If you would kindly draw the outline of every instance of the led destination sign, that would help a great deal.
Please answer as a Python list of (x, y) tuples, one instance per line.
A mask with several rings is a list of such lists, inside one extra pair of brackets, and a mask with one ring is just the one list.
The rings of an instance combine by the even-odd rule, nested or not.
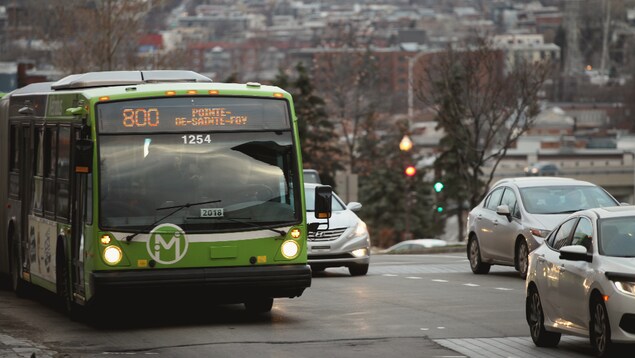
[(104, 103), (97, 106), (99, 129), (100, 133), (168, 132), (259, 130), (282, 130), (290, 128), (287, 102), (283, 100), (253, 98), (186, 97), (182, 98), (166, 98), (139, 100)]

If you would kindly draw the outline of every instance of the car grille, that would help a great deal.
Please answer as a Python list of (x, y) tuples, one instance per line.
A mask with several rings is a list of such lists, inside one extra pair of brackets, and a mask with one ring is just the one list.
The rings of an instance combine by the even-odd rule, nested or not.
[(315, 232), (308, 232), (308, 240), (314, 242), (319, 242), (332, 241), (337, 239), (345, 232), (346, 228), (340, 228), (336, 229), (322, 230)]
[(308, 255), (308, 259), (311, 260), (315, 260), (336, 259), (350, 259), (355, 257), (349, 253), (344, 253), (342, 254), (337, 254), (317, 255)]

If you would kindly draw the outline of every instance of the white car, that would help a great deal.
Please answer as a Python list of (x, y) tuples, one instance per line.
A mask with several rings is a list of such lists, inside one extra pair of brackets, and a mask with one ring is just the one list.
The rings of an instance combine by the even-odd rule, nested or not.
[(391, 254), (407, 253), (411, 253), (426, 252), (427, 249), (437, 247), (443, 247), (447, 246), (447, 242), (445, 240), (428, 238), (426, 239), (418, 239), (406, 240), (393, 245), (387, 249), (382, 251), (382, 253)]
[(579, 210), (597, 207), (618, 206), (619, 202), (601, 187), (589, 182), (569, 178), (551, 177), (519, 177), (499, 180), (481, 202), (470, 211), (467, 220), (467, 254), (472, 271), (476, 274), (485, 274), (489, 272), (491, 265), (499, 265), (514, 266), (522, 279), (526, 277), (528, 265), (528, 254), (539, 246), (552, 229), (570, 214)]
[(347, 206), (334, 192), (332, 198), (332, 216), (328, 220), (315, 218), (313, 206), (315, 193), (315, 187), (320, 184), (305, 183), (305, 191), (307, 215), (307, 223), (321, 223), (317, 232), (309, 232), (308, 239), (308, 261), (313, 271), (318, 272), (330, 267), (347, 267), (352, 276), (365, 275), (368, 271), (370, 260), (370, 237), (365, 223), (354, 213), (363, 207), (359, 202), (350, 202)]
[(541, 347), (558, 345), (562, 333), (588, 337), (597, 355), (604, 356), (611, 352), (614, 343), (635, 343), (635, 206), (619, 206), (584, 210), (573, 214), (553, 230), (542, 245), (530, 254), (528, 275), (526, 281), (526, 317), (534, 343)]

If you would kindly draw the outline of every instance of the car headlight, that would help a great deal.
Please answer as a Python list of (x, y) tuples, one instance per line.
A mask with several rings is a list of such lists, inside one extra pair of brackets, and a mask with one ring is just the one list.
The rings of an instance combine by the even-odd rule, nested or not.
[(366, 256), (368, 255), (368, 251), (366, 248), (362, 248), (362, 249), (353, 250), (351, 253), (353, 256), (357, 258)]
[(633, 282), (619, 281), (613, 281), (614, 284), (618, 291), (633, 296), (635, 296), (635, 283)]
[(551, 231), (549, 230), (533, 228), (530, 229), (531, 234), (535, 237), (546, 238), (549, 234)]
[(366, 235), (368, 234), (367, 225), (361, 220), (359, 220), (355, 230), (355, 236), (357, 237), (361, 236)]

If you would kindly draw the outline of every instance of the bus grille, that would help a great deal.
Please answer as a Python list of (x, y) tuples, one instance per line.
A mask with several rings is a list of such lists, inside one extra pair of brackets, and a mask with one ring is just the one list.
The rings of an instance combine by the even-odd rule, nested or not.
[(319, 242), (332, 241), (337, 239), (345, 232), (346, 228), (340, 228), (336, 229), (321, 230), (316, 232), (308, 232), (308, 240), (312, 242)]

